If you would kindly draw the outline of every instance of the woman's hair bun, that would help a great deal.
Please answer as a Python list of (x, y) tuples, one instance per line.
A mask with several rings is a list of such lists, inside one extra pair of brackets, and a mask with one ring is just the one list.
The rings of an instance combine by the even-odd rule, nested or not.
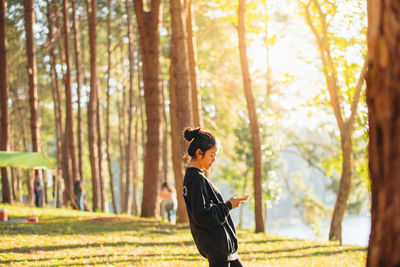
[(199, 135), (200, 128), (198, 129), (193, 130), (191, 127), (187, 127), (184, 132), (184, 138), (188, 141), (190, 142), (191, 141)]

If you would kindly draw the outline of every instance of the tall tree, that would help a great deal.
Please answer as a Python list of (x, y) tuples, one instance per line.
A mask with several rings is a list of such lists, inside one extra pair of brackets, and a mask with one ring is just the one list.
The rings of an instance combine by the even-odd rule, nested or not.
[[(9, 115), (8, 106), (9, 90), (8, 86), (7, 63), (7, 49), (6, 26), (6, 15), (5, 17), (7, 3), (6, 0), (0, 0), (0, 151), (9, 151), (9, 142), (10, 132)], [(11, 181), (8, 168), (1, 168), (2, 182), (2, 189), (3, 203), (11, 203), (12, 201)]]
[(247, 107), (249, 115), (251, 131), (254, 166), (253, 184), (254, 188), (255, 210), (255, 216), (256, 232), (265, 232), (265, 212), (262, 185), (262, 172), (263, 168), (262, 164), (261, 141), (261, 137), (259, 129), (259, 124), (253, 95), (247, 55), (246, 38), (245, 17), (246, 7), (245, 0), (239, 0), (238, 13), (238, 23), (237, 27), (239, 43), (240, 60), (242, 72), (243, 86), (246, 98)]
[(82, 81), (81, 72), (81, 57), (80, 40), (79, 21), (76, 14), (76, 0), (71, 0), (72, 10), (72, 14), (74, 34), (75, 59), (76, 73), (76, 82), (77, 106), (78, 110), (77, 119), (78, 120), (77, 125), (78, 152), (79, 176), (83, 181), (83, 168), (82, 157), (83, 143), (82, 120), (81, 96)]
[(132, 159), (131, 160), (132, 152), (132, 134), (133, 112), (133, 107), (134, 93), (133, 89), (134, 75), (134, 59), (133, 55), (134, 51), (133, 46), (134, 42), (133, 35), (132, 21), (131, 10), (131, 0), (126, 0), (127, 23), (128, 47), (129, 69), (129, 89), (128, 124), (128, 128), (126, 144), (126, 168), (125, 185), (123, 193), (124, 194), (122, 206), (122, 212), (130, 214), (131, 210), (132, 200), (130, 192), (131, 181)]
[(166, 102), (167, 104), (166, 97), (165, 88), (164, 84), (164, 80), (161, 81), (162, 98), (162, 102), (163, 108), (162, 106), (163, 113), (162, 120), (163, 136), (162, 147), (163, 145), (162, 152), (162, 181), (167, 183), (168, 179), (168, 138), (169, 134), (168, 129), (168, 121), (166, 107), (167, 109)]
[(72, 178), (71, 182), (76, 180), (80, 180), (79, 174), (77, 166), (76, 156), (75, 149), (76, 146), (74, 120), (72, 103), (71, 80), (71, 69), (70, 46), (70, 34), (69, 11), (68, 13), (69, 5), (68, 0), (63, 0), (63, 6), (64, 28), (64, 47), (66, 67), (66, 74), (64, 78), (65, 85), (66, 109), (66, 123), (65, 134), (68, 135), (68, 148), (69, 156), (71, 160), (71, 172)]
[(96, 136), (97, 131), (96, 122), (98, 90), (97, 78), (96, 57), (96, 0), (87, 0), (87, 6), (89, 25), (90, 58), (90, 95), (88, 105), (88, 109), (87, 113), (88, 119), (89, 147), (90, 162), (91, 166), (92, 180), (93, 210), (98, 210), (100, 207), (100, 191), (99, 187), (98, 166), (98, 156)]
[(110, 82), (111, 76), (111, 12), (112, 14), (111, 7), (111, 0), (107, 0), (107, 7), (108, 11), (107, 16), (107, 88), (106, 121), (106, 152), (108, 168), (108, 171), (110, 179), (110, 188), (112, 200), (113, 209), (114, 213), (118, 214), (120, 212), (117, 208), (116, 196), (114, 188), (114, 181), (113, 176), (112, 163), (110, 149), (112, 144), (111, 140), (110, 129), (110, 108), (111, 102), (110, 98), (111, 90)]
[(193, 5), (191, 0), (185, 0), (187, 7), (186, 6), (187, 12), (186, 26), (187, 38), (188, 55), (189, 65), (190, 79), (191, 97), (193, 117), (193, 125), (196, 127), (201, 127), (203, 124), (202, 113), (200, 92), (197, 83), (197, 55), (196, 36), (193, 31), (193, 27), (195, 24), (195, 18), (193, 9)]
[(400, 256), (398, 252), (400, 248), (400, 167), (399, 163), (400, 155), (400, 108), (400, 45), (398, 41), (400, 37), (400, 30), (398, 26), (400, 5), (399, 1), (384, 1), (368, 0), (368, 70), (366, 78), (367, 82), (366, 96), (368, 108), (369, 134), (369, 166), (371, 182), (372, 203), (371, 208), (371, 217), (372, 221), (367, 260), (367, 266), (400, 266)]
[(140, 117), (139, 108), (140, 90), (142, 81), (140, 78), (141, 69), (140, 64), (140, 54), (136, 61), (136, 67), (138, 75), (137, 78), (137, 89), (138, 87), (137, 93), (135, 99), (135, 133), (133, 145), (132, 156), (133, 166), (132, 164), (133, 184), (133, 189), (132, 210), (132, 214), (138, 216), (140, 213), (140, 200), (139, 193), (140, 195), (139, 185), (140, 181), (139, 180), (139, 155), (138, 151), (139, 143), (139, 115)]
[(32, 145), (32, 149), (35, 153), (41, 151), (40, 129), (41, 125), (39, 110), (37, 79), (36, 51), (33, 29), (35, 22), (34, 4), (34, 0), (25, 0), (24, 3), (25, 23), (26, 37), (26, 46), (28, 62), (28, 68), (29, 90), (29, 101), (31, 117), (31, 127)]
[(48, 40), (50, 60), (51, 82), (53, 102), (54, 104), (54, 113), (56, 133), (57, 160), (57, 168), (62, 170), (62, 138), (63, 134), (62, 123), (62, 117), (60, 105), (59, 84), (58, 75), (56, 69), (56, 60), (55, 47), (57, 44), (54, 33), (56, 32), (54, 21), (55, 20), (54, 16), (57, 9), (55, 2), (47, 0), (47, 10), (48, 32)]
[(160, 39), (159, 35), (161, 0), (151, 0), (149, 3), (149, 11), (145, 11), (143, 5), (143, 0), (135, 0), (134, 5), (138, 27), (139, 27), (140, 43), (143, 65), (144, 94), (146, 111), (146, 139), (144, 163), (144, 170), (143, 193), (141, 215), (143, 217), (153, 217), (159, 214), (158, 200), (159, 184), (159, 178), (161, 166), (161, 137), (162, 137), (160, 121), (161, 111), (161, 94), (159, 82), (160, 65), (159, 58), (159, 51)]
[[(124, 199), (126, 195), (124, 194), (125, 186), (125, 177), (126, 169), (125, 171), (126, 163), (125, 165), (126, 159), (125, 153), (126, 151), (126, 145), (125, 147), (126, 139), (126, 133), (125, 113), (126, 99), (125, 86), (122, 86), (121, 89), (120, 99), (118, 104), (119, 126), (119, 139), (120, 161), (120, 178), (119, 182), (120, 194), (120, 207), (122, 213), (122, 206), (125, 201)], [(124, 66), (125, 57), (125, 53), (124, 48), (120, 45), (121, 61), (121, 66)]]
[(98, 163), (98, 171), (99, 183), (100, 197), (101, 211), (108, 211), (108, 207), (107, 205), (108, 201), (106, 183), (106, 176), (104, 172), (105, 168), (104, 154), (103, 143), (103, 110), (102, 91), (99, 87), (98, 92), (96, 115), (97, 123), (97, 129)]
[(347, 206), (347, 202), (351, 191), (353, 175), (353, 157), (352, 136), (354, 129), (354, 123), (357, 113), (357, 108), (366, 71), (366, 63), (364, 63), (354, 94), (350, 116), (345, 119), (343, 108), (343, 100), (340, 95), (341, 90), (338, 79), (338, 72), (335, 61), (332, 54), (331, 48), (332, 40), (329, 33), (330, 20), (328, 22), (327, 17), (334, 17), (338, 11), (334, 4), (328, 3), (327, 6), (322, 6), (320, 2), (316, 0), (310, 0), (306, 3), (300, 2), (305, 12), (307, 23), (311, 30), (317, 43), (319, 48), (323, 71), (330, 97), (330, 101), (337, 124), (340, 132), (342, 155), (343, 160), (342, 165), (342, 171), (335, 206), (333, 212), (330, 229), (329, 240), (342, 240), (342, 222)]
[[(171, 60), (171, 73), (173, 81), (170, 85), (175, 87), (171, 92), (172, 98), (176, 99), (176, 105), (174, 109), (175, 113), (171, 112), (171, 116), (174, 116), (178, 119), (173, 121), (178, 124), (171, 126), (171, 132), (176, 132), (172, 141), (172, 148), (175, 180), (175, 184), (177, 192), (182, 192), (183, 179), (184, 175), (184, 168), (182, 160), (187, 150), (188, 144), (182, 136), (185, 127), (193, 125), (190, 85), (189, 66), (187, 39), (187, 30), (185, 20), (185, 10), (182, 1), (178, 0), (176, 1), (170, 1), (171, 25), (171, 50), (170, 54)], [(177, 194), (178, 205), (177, 214), (177, 222), (187, 222), (188, 220), (184, 200), (182, 194)]]

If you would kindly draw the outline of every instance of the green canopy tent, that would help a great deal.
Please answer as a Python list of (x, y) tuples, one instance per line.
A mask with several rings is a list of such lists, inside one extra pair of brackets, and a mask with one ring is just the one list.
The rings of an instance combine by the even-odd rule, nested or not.
[(46, 169), (53, 170), (54, 168), (53, 164), (52, 164), (47, 156), (44, 152), (10, 152), (0, 151), (0, 167), (15, 167), (27, 169)]
[[(47, 156), (44, 152), (12, 152), (0, 151), (0, 167), (14, 167), (28, 169), (40, 169), (55, 170), (53, 165)], [(65, 187), (74, 207), (78, 209), (78, 207), (72, 195), (67, 186)]]

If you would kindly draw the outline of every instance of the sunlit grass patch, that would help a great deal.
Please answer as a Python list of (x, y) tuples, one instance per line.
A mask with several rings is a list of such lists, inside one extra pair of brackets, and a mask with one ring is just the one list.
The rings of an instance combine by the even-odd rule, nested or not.
[[(10, 219), (36, 216), (40, 219), (38, 223), (20, 222), (0, 223), (0, 266), (61, 266), (103, 265), (124, 266), (208, 266), (207, 261), (200, 256), (193, 242), (189, 227), (185, 225), (172, 225), (154, 220), (130, 216), (78, 211), (73, 210), (48, 208), (42, 209), (13, 205), (7, 205), (1, 204), (0, 209), (7, 208)], [(249, 231), (239, 230), (239, 253), (246, 266), (364, 266), (366, 258), (366, 247), (344, 246), (331, 242), (320, 242), (306, 241), (253, 233)]]

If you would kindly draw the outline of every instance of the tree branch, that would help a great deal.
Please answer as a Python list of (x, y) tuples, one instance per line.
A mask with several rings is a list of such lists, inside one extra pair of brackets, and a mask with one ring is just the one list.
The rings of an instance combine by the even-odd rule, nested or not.
[(356, 117), (357, 109), (358, 104), (361, 93), (362, 86), (364, 82), (367, 70), (367, 56), (364, 60), (364, 62), (357, 85), (353, 100), (352, 106), (351, 109), (351, 113), (350, 117), (348, 121), (349, 127), (351, 130), (352, 133), (352, 129), (354, 126), (354, 122)]

